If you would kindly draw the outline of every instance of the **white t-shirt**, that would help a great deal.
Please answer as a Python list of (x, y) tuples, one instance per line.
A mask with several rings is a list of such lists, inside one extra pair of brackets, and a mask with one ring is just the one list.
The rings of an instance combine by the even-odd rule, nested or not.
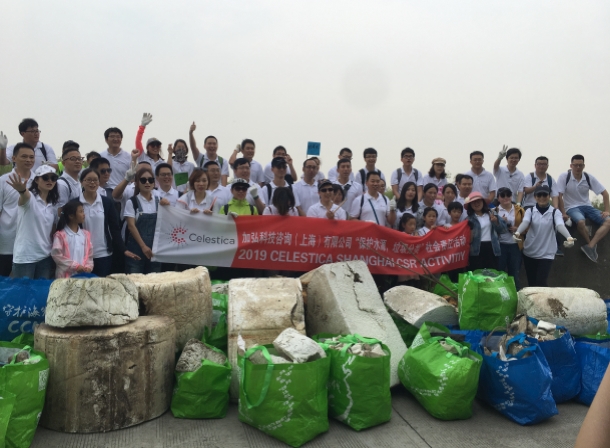
[(557, 191), (563, 194), (563, 198), (564, 206), (566, 211), (579, 206), (591, 206), (589, 195), (589, 190), (591, 190), (597, 195), (601, 194), (606, 189), (593, 175), (589, 174), (589, 178), (591, 186), (590, 189), (583, 171), (583, 173), (580, 181), (577, 181), (572, 174), (566, 186), (567, 171), (560, 174), (557, 180)]
[(76, 234), (67, 226), (63, 229), (65, 233), (71, 260), (81, 265), (84, 265), (86, 260), (84, 260), (85, 249), (86, 239), (84, 232), (78, 227)]
[[(15, 173), (14, 168), (10, 173), (6, 173), (0, 177), (0, 254), (7, 255), (12, 254), (17, 231), (18, 217), (18, 208), (19, 193), (7, 183), (8, 178)], [(26, 183), (26, 188), (30, 189), (35, 174), (32, 171), (30, 177)]]
[(495, 177), (496, 181), (496, 185), (497, 189), (504, 187), (511, 189), (513, 202), (517, 202), (518, 193), (522, 191), (525, 185), (525, 178), (523, 173), (519, 169), (515, 169), (514, 173), (510, 173), (507, 166), (500, 166), (498, 170), (494, 172)]
[(383, 226), (387, 226), (387, 216), (389, 213), (389, 202), (384, 194), (378, 193), (377, 198), (373, 198), (368, 192), (363, 195), (355, 198), (350, 209), (349, 215), (353, 218), (357, 218), (363, 221), (371, 221)]
[[(528, 232), (524, 242), (523, 253), (525, 256), (536, 259), (554, 259), (557, 248), (556, 236), (553, 227), (553, 207), (549, 206), (548, 210), (542, 215), (536, 206), (525, 211), (523, 223), (529, 224)], [(554, 214), (555, 228), (565, 225), (561, 213), (558, 209)]]
[(131, 154), (121, 149), (116, 156), (111, 154), (107, 150), (101, 153), (101, 157), (109, 160), (112, 171), (109, 178), (107, 186), (113, 189), (124, 179), (126, 171), (130, 168), (131, 162)]
[[(530, 188), (534, 185), (540, 180), (534, 172), (534, 179), (532, 184), (532, 177), (531, 173), (526, 174), (528, 175), (524, 175), (524, 188)], [(525, 194), (522, 202), (522, 206), (532, 206), (536, 205), (536, 201), (533, 193)], [(557, 183), (555, 179), (552, 179), (551, 186), (551, 197), (558, 197)], [(542, 183), (543, 186), (549, 186), (549, 175), (545, 173), (545, 177)]]
[[(280, 214), (277, 209), (274, 205), (269, 205), (264, 208), (263, 215), (280, 215)], [(293, 208), (290, 208), (286, 216), (299, 216), (298, 209), (297, 211), (296, 207), (291, 207)]]
[(295, 200), (298, 196), (298, 201), (303, 211), (308, 211), (310, 207), (319, 201), (318, 187), (318, 183), (315, 179), (313, 185), (307, 184), (304, 180), (300, 180), (292, 185), (293, 194), (295, 195)]
[(482, 213), (484, 214), (480, 216), (475, 214), (476, 218), (478, 219), (481, 226), (481, 242), (491, 242), (491, 230), (492, 226), (490, 218), (487, 213)]
[(494, 176), (483, 168), (482, 172), (479, 174), (469, 171), (463, 174), (470, 175), (473, 179), (473, 187), (472, 191), (481, 193), (486, 200), (492, 191), (497, 191), (496, 182)]
[[(43, 142), (39, 141), (36, 146), (34, 150), (35, 154), (35, 161), (33, 166), (30, 170), (33, 172), (42, 165), (45, 160), (53, 164), (57, 164), (57, 158), (53, 149), (50, 145), (44, 144), (47, 156), (46, 160), (42, 152)], [(6, 156), (10, 163), (12, 163), (12, 158), (15, 145), (9, 145), (6, 150)]]
[(58, 206), (62, 207), (68, 202), (73, 199), (78, 199), (80, 196), (82, 191), (82, 187), (79, 181), (74, 179), (68, 174), (65, 171), (57, 181), (59, 196)]
[(404, 214), (409, 214), (417, 218), (417, 212), (413, 212), (412, 206), (405, 208), (405, 211), (400, 211), (397, 207), (396, 212), (396, 219), (395, 223), (393, 227), (394, 229), (398, 229), (399, 224), (401, 219)]
[(179, 197), (179, 191), (172, 187), (168, 192), (163, 191), (161, 188), (156, 189), (156, 194), (160, 199), (164, 198), (168, 200), (169, 201), (171, 206), (175, 206), (177, 201)]
[(220, 158), (217, 154), (216, 159), (212, 160), (210, 159), (205, 151), (200, 152), (199, 156), (196, 161), (197, 166), (202, 168), (206, 163), (210, 161), (214, 161), (218, 163), (220, 167), (221, 175), (229, 175), (228, 161), (226, 158), (222, 158), (222, 162), (221, 163)]
[(431, 229), (430, 229), (426, 227), (422, 227), (417, 231), (419, 236), (423, 236), (430, 232)]
[[(267, 183), (272, 183), (274, 176), (271, 166), (271, 162), (270, 162), (265, 166), (264, 171), (264, 182)], [(286, 174), (291, 174), (292, 178), (296, 181), (296, 179), (295, 175), (291, 170), (289, 166), (287, 165), (288, 170), (287, 168)], [(251, 179), (252, 177), (252, 165), (251, 167)]]
[[(365, 166), (356, 173), (354, 182), (359, 184), (360, 186), (361, 184), (361, 189), (360, 193), (365, 193), (367, 189), (366, 184), (366, 177), (368, 174), (369, 170), (367, 170), (366, 166)], [(385, 181), (386, 181), (385, 175), (378, 169), (374, 170), (379, 174), (381, 179)]]
[(261, 184), (265, 182), (265, 178), (262, 165), (260, 163), (253, 159), (250, 163), (250, 181), (256, 183)]
[[(400, 192), (403, 186), (408, 182), (414, 182), (418, 186), (424, 186), (423, 174), (413, 166), (410, 174), (407, 174), (404, 169), (404, 167), (400, 167), (400, 172), (402, 173), (401, 178), (399, 183), (398, 178), (398, 170), (393, 170), (391, 178), (391, 186), (398, 185), (398, 191)], [(416, 172), (417, 174), (417, 181), (416, 178)]]
[[(326, 215), (328, 209), (318, 201), (318, 202), (310, 206), (307, 211), (307, 217), (311, 217), (322, 218), (328, 219)], [(334, 203), (331, 207), (330, 211), (333, 212), (336, 220), (347, 220), (346, 212), (342, 208), (335, 204)]]
[[(180, 163), (174, 160), (172, 163), (173, 176), (174, 176), (173, 186), (180, 192), (184, 192), (189, 188), (188, 179), (192, 173), (196, 166), (191, 162), (187, 161), (183, 163)], [(187, 174), (186, 178), (187, 182), (176, 187), (176, 180), (177, 176), (183, 173)], [(184, 177), (183, 175), (179, 177)]]
[(51, 234), (54, 225), (58, 219), (58, 204), (47, 204), (37, 195), (30, 193), (30, 199), (23, 205), (18, 207), (18, 219), (16, 236), (13, 251), (13, 262), (18, 264), (33, 263), (40, 261), (51, 256), (52, 244), (53, 240)]
[(105, 216), (101, 196), (98, 194), (93, 204), (89, 204), (85, 199), (82, 193), (79, 199), (83, 206), (85, 216), (85, 220), (83, 224), (83, 228), (89, 231), (91, 236), (91, 241), (93, 249), (93, 258), (98, 258), (107, 257), (113, 253), (108, 251), (105, 230)]
[(208, 190), (208, 194), (210, 195), (212, 199), (216, 198), (216, 202), (219, 207), (224, 205), (228, 203), (233, 197), (233, 196), (229, 187), (225, 187), (219, 184), (217, 188), (213, 190)]
[(163, 163), (166, 163), (166, 161), (160, 157), (156, 161), (149, 156), (146, 152), (146, 150), (139, 156), (137, 161), (138, 163), (143, 162), (148, 162), (151, 166), (152, 171), (155, 172), (157, 166)]
[[(514, 226), (515, 222), (515, 207), (511, 205), (511, 209), (509, 211), (505, 210), (502, 206), (498, 206), (496, 209), (498, 213), (498, 219), (507, 218), (507, 227)], [(505, 244), (517, 244), (513, 238), (511, 232), (506, 232), (498, 235), (500, 243)]]
[[(338, 177), (337, 167), (335, 166), (334, 166), (329, 170), (327, 179), (335, 183), (337, 181)], [(354, 181), (354, 176), (352, 171), (349, 176), (349, 181)]]
[[(155, 194), (151, 194), (151, 200), (147, 201), (140, 193), (136, 196), (139, 201), (140, 205), (138, 209), (138, 213), (147, 214), (152, 214), (157, 213), (156, 201), (158, 200)], [(128, 200), (126, 203), (124, 213), (125, 218), (130, 217), (135, 219), (136, 216), (132, 200)]]
[(355, 198), (360, 196), (362, 191), (362, 186), (358, 182), (350, 180), (345, 184), (341, 184), (338, 178), (333, 184), (338, 185), (344, 190), (344, 203), (342, 207), (348, 215), (351, 208), (353, 202)]
[(423, 178), (423, 183), (422, 181), (423, 186), (427, 185), (429, 183), (436, 185), (440, 192), (441, 188), (441, 187), (445, 186), (448, 182), (446, 177), (444, 178), (438, 179), (434, 176), (430, 176), (429, 174), (425, 174)]
[[(197, 209), (202, 212), (209, 209), (213, 201), (213, 197), (210, 191), (206, 191), (206, 196), (201, 202), (197, 202), (195, 195), (195, 191), (190, 191), (179, 198), (175, 206), (189, 211), (193, 209)], [(225, 204), (219, 204), (219, 200), (216, 200), (212, 209), (215, 214), (219, 211), (221, 206)]]
[[(445, 206), (441, 204), (437, 204), (435, 200), (432, 206), (437, 212), (437, 223), (436, 221), (437, 226), (443, 226), (446, 222), (450, 222), (450, 218), (447, 211)], [(423, 219), (423, 212), (427, 207), (422, 199), (419, 204), (418, 212), (422, 214), (422, 221)]]
[[(273, 195), (277, 186), (274, 182), (271, 183), (264, 186), (259, 189), (259, 196), (264, 204), (271, 204), (273, 201)], [(293, 194), (295, 198), (295, 207), (300, 207), (300, 202), (298, 196), (294, 194), (293, 190)], [(286, 181), (283, 187), (291, 187)], [(271, 186), (271, 191), (270, 193), (267, 185)]]

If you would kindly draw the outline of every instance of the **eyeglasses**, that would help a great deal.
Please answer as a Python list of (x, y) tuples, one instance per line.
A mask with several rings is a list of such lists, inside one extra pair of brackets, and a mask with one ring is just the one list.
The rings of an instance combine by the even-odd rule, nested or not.
[(154, 177), (142, 177), (138, 180), (140, 180), (140, 183), (145, 184), (147, 183), (154, 184), (155, 180)]
[(63, 159), (63, 161), (68, 161), (76, 162), (80, 161), (81, 162), (85, 160), (85, 158), (83, 157), (79, 157), (74, 156), (67, 158)]
[(113, 168), (108, 168), (106, 169), (100, 169), (100, 174), (111, 174), (113, 170), (111, 169)]
[(547, 197), (549, 196), (548, 193), (542, 192), (537, 194), (536, 193), (536, 197)]
[(81, 182), (83, 183), (94, 184), (99, 183), (99, 179), (95, 178), (90, 178), (92, 179), (85, 179)]
[(328, 192), (332, 192), (333, 190), (333, 188), (323, 188), (318, 191), (322, 193)]
[(39, 130), (29, 130), (25, 131), (26, 133), (39, 134), (41, 133), (41, 130), (37, 129)]
[(41, 176), (41, 179), (46, 182), (47, 181), (57, 182), (58, 176), (54, 174), (46, 174)]
[(172, 175), (172, 173), (163, 173), (159, 174), (159, 177), (171, 177)]

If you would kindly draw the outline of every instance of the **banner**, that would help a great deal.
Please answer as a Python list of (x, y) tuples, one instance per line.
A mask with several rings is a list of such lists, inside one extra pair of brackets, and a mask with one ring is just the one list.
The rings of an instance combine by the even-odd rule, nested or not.
[(410, 251), (422, 261), (433, 274), (467, 266), (470, 240), (470, 230), (465, 221), (448, 229), (440, 227), (421, 237), (414, 237), (398, 231), (369, 222), (355, 221), (339, 221), (316, 218), (269, 216), (240, 216), (235, 219), (229, 216), (217, 215), (192, 214), (188, 211), (163, 205), (159, 209), (153, 248), (153, 261), (184, 264), (293, 271), (309, 271), (323, 264), (353, 260), (363, 260), (368, 266), (370, 271), (375, 274), (407, 275), (412, 273), (400, 267), (404, 266), (420, 274), (426, 273)]

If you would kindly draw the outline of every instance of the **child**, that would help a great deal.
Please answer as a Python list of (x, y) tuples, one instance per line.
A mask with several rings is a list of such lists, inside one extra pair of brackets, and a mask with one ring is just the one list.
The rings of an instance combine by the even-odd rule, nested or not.
[(51, 255), (56, 264), (56, 278), (67, 278), (78, 273), (90, 273), (93, 268), (93, 251), (90, 234), (87, 230), (82, 229), (78, 226), (84, 223), (85, 215), (83, 204), (77, 200), (72, 200), (65, 204), (62, 210), (54, 237)]
[(426, 207), (423, 213), (424, 227), (420, 228), (418, 232), (418, 236), (423, 236), (427, 234), (431, 230), (435, 228), (438, 215), (437, 210), (433, 207)]
[[(402, 214), (402, 216), (398, 226), (398, 230), (407, 234), (411, 236), (418, 236), (416, 228), (417, 222), (417, 218), (409, 213)], [(409, 286), (418, 287), (420, 278), (418, 274), (411, 274), (409, 275), (398, 275), (396, 279), (396, 286), (403, 285)]]
[(448, 205), (447, 210), (450, 218), (450, 222), (446, 223), (444, 227), (448, 228), (459, 223), (462, 219), (464, 209), (462, 204), (458, 202), (452, 202)]

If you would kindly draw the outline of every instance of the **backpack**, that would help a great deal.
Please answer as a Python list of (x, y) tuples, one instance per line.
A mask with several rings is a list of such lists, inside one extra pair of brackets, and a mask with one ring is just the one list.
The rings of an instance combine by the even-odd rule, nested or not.
[[(552, 192), (553, 179), (552, 178), (549, 174), (547, 174), (548, 184), (549, 188), (551, 191)], [(530, 173), (532, 184), (533, 187), (536, 183), (536, 177), (534, 172), (532, 172)], [(566, 184), (567, 186), (567, 182), (566, 180)], [(529, 193), (532, 194), (534, 193)]]
[(62, 177), (58, 177), (57, 181), (62, 180), (64, 181), (67, 186), (69, 191), (68, 197), (68, 201), (75, 199), (78, 199), (79, 196), (75, 197), (72, 197), (72, 190), (70, 184), (67, 179)]
[[(273, 188), (272, 188), (271, 184), (265, 184), (268, 194), (268, 204), (272, 203), (271, 202)], [(292, 192), (292, 185), (290, 184), (289, 183), (288, 187)], [(294, 192), (293, 193), (294, 195)]]
[[(583, 171), (583, 175), (584, 175), (588, 185), (589, 189), (591, 189), (590, 177), (589, 177), (588, 173), (584, 172)], [(566, 178), (566, 188), (571, 177), (571, 170), (568, 170)]]
[(45, 144), (41, 142), (41, 147), (40, 149), (43, 156), (46, 162), (47, 160), (48, 162), (48, 158), (46, 149), (44, 145)]
[[(363, 186), (363, 191), (365, 188), (366, 176), (367, 174), (364, 168), (359, 170), (360, 175), (361, 179), (361, 183)], [(378, 173), (380, 176), (381, 178), (381, 171), (379, 170), (375, 170), (374, 172)]]
[[(398, 168), (396, 172), (397, 174), (397, 185), (401, 185), (400, 184), (402, 178), (402, 174), (403, 172), (401, 168)], [(416, 185), (418, 180), (419, 176), (419, 172), (417, 169), (413, 168), (415, 180)]]
[[(362, 212), (362, 210), (364, 202), (364, 195), (365, 194), (361, 195), (360, 208), (360, 212), (357, 219), (360, 219)], [(385, 194), (384, 194), (378, 193), (382, 195), (385, 201), (385, 202), (387, 206), (388, 201), (387, 196), (386, 198)]]
[[(222, 167), (224, 159), (220, 156), (217, 156), (217, 161), (222, 173)], [(204, 169), (203, 168), (203, 165), (205, 165), (205, 157), (202, 157), (200, 163), (200, 168)]]
[[(135, 219), (137, 223), (137, 212), (139, 208), (139, 202), (136, 194), (129, 199), (132, 203), (134, 210), (134, 214), (136, 215)], [(126, 226), (125, 231), (125, 244), (127, 244), (130, 235), (129, 226)], [(158, 212), (159, 202), (159, 197), (155, 196), (154, 195), (156, 209)], [(125, 220), (126, 222), (126, 217)]]
[[(226, 215), (228, 215), (229, 211), (229, 204), (225, 204), (223, 207), (224, 213)], [(249, 203), (250, 211), (251, 215), (254, 215), (254, 206), (250, 204)]]

